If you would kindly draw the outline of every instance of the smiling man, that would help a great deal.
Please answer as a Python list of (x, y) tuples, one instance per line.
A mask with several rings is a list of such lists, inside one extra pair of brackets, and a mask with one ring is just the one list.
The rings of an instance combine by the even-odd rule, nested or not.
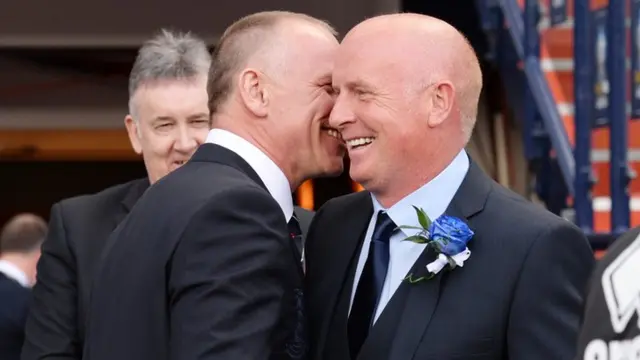
[(301, 254), (291, 239), (300, 233), (291, 194), (305, 179), (323, 175), (339, 175), (343, 169), (344, 148), (335, 130), (329, 126), (329, 117), (334, 101), (331, 91), (331, 73), (338, 42), (329, 24), (305, 15), (286, 12), (264, 12), (243, 17), (226, 30), (214, 52), (208, 87), (213, 129), (189, 162), (149, 189), (110, 238), (110, 245), (94, 278), (84, 360), (113, 360), (214, 359), (218, 360), (263, 359), (277, 360), (306, 359), (309, 340), (306, 334)]
[[(332, 80), (338, 96), (329, 123), (340, 131), (348, 146), (351, 177), (365, 187), (365, 191), (330, 200), (316, 213), (307, 240), (307, 295), (313, 360), (369, 360), (408, 359), (565, 360), (573, 357), (581, 312), (582, 294), (594, 261), (586, 238), (576, 227), (503, 188), (483, 173), (464, 150), (473, 130), (482, 84), (482, 73), (473, 48), (457, 30), (441, 20), (417, 14), (397, 14), (368, 19), (347, 33), (337, 52)], [(429, 229), (430, 241), (439, 241), (440, 246), (430, 246), (415, 237), (423, 229)], [(424, 217), (418, 216), (413, 206), (424, 209)], [(437, 225), (430, 228), (427, 217)], [(457, 265), (451, 271), (448, 263)]]
[(108, 236), (126, 215), (148, 187), (186, 162), (206, 138), (210, 127), (206, 81), (211, 60), (207, 47), (201, 40), (191, 35), (164, 32), (148, 41), (141, 47), (130, 75), (129, 86), (130, 101), (125, 123), (133, 148), (143, 159), (149, 177), (112, 187), (95, 194), (66, 199), (54, 205), (51, 210), (49, 230), (38, 266), (38, 276), (33, 292), (33, 303), (26, 327), (26, 339), (22, 354), (22, 360), (63, 359), (81, 359), (85, 333), (85, 323), (89, 301), (89, 285)]

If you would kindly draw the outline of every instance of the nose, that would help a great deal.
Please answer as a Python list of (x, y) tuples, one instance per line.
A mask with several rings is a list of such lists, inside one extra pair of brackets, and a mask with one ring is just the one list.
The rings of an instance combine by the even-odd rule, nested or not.
[(186, 127), (181, 127), (177, 135), (174, 145), (174, 147), (177, 151), (185, 153), (190, 153), (194, 151), (198, 145), (198, 142), (195, 135)]
[(350, 103), (346, 96), (341, 94), (335, 99), (334, 106), (331, 112), (329, 119), (329, 125), (334, 128), (341, 130), (347, 125), (354, 122), (356, 117), (355, 116)]

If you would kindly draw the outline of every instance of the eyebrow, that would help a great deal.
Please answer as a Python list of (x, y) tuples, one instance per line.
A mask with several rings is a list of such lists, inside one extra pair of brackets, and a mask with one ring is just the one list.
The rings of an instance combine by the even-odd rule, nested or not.
[(158, 116), (153, 119), (153, 122), (166, 121), (170, 121), (174, 120), (174, 118), (170, 116)]
[(209, 114), (207, 113), (197, 113), (199, 114), (195, 114), (188, 117), (188, 120), (195, 120), (204, 118), (208, 118), (209, 116)]
[[(186, 119), (191, 120), (195, 120), (199, 119), (208, 118), (210, 114), (204, 113), (198, 113), (196, 114), (191, 115)], [(161, 121), (171, 121), (175, 120), (175, 118), (171, 116), (158, 116), (153, 120), (154, 122)]]
[(365, 81), (361, 79), (358, 79), (354, 81), (350, 81), (345, 84), (345, 87), (350, 90), (356, 90), (356, 89), (367, 92), (373, 92), (373, 88)]

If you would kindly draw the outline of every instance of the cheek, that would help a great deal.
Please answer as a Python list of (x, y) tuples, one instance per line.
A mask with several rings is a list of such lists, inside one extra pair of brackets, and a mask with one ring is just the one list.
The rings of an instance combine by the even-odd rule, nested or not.
[(142, 150), (146, 158), (151, 159), (155, 161), (163, 161), (168, 158), (172, 150), (174, 142), (173, 136), (170, 134), (148, 134), (148, 136), (143, 136), (141, 140)]
[(207, 137), (210, 130), (207, 126), (206, 128), (196, 128), (192, 130), (192, 137), (194, 138), (198, 145), (203, 144), (206, 140)]

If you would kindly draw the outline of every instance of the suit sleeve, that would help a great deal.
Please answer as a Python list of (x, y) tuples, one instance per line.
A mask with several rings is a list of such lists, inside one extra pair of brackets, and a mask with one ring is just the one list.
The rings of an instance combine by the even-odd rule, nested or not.
[(584, 299), (584, 293), (595, 262), (593, 254), (587, 240), (580, 230), (569, 224), (560, 223), (547, 229), (533, 242), (522, 267), (511, 308), (507, 334), (508, 340), (508, 358), (516, 360), (569, 360), (574, 359)]
[(272, 337), (282, 312), (285, 289), (294, 286), (289, 284), (293, 260), (291, 256), (285, 220), (282, 211), (273, 198), (260, 189), (233, 189), (206, 204), (190, 221), (174, 253), (169, 278), (169, 296), (171, 316), (171, 359), (187, 359), (246, 360), (269, 359), (273, 343)]
[(67, 241), (63, 219), (61, 205), (57, 204), (52, 207), (48, 235), (42, 246), (42, 254), (37, 266), (37, 281), (33, 289), (32, 303), (26, 326), (25, 341), (21, 356), (21, 360), (35, 360), (54, 359), (58, 360), (81, 359), (81, 350), (78, 337), (77, 320), (77, 303), (76, 264), (74, 256)]

